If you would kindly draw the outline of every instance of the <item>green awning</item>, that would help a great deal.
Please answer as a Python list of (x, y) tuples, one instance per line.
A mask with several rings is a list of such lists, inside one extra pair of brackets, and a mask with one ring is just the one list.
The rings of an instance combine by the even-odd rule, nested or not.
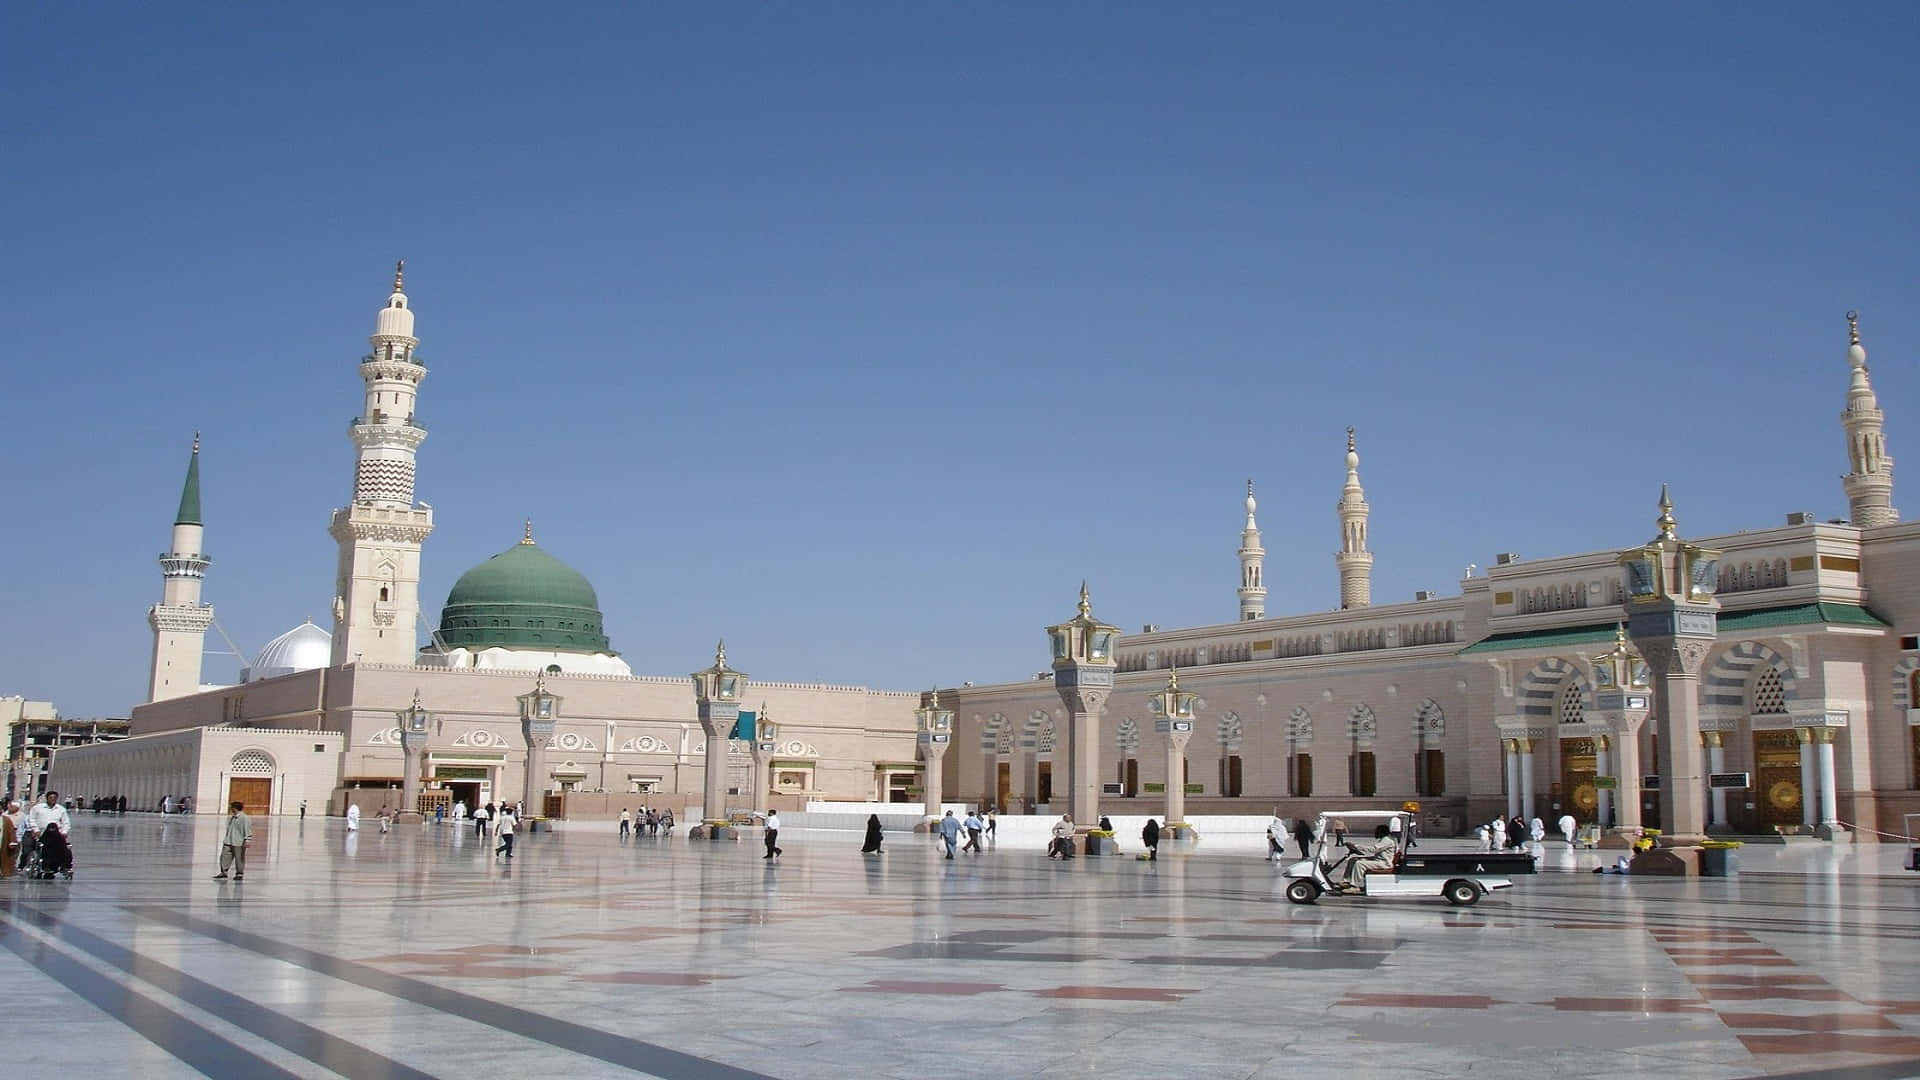
[(1532, 630), (1495, 634), (1462, 649), (1460, 654), (1551, 647), (1613, 641), (1619, 621), (1580, 626)]
[(1892, 625), (1868, 609), (1859, 605), (1827, 602), (1817, 602), (1783, 607), (1720, 613), (1717, 626), (1722, 634), (1774, 627), (1820, 624), (1884, 628)]

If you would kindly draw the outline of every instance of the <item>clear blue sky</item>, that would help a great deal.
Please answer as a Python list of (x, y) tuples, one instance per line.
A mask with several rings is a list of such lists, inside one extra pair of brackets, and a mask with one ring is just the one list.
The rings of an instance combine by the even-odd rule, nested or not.
[[(459, 572), (513, 543), (530, 515), (543, 545), (596, 583), (614, 645), (645, 674), (703, 667), (717, 635), (755, 677), (912, 687), (1027, 677), (1047, 660), (1041, 626), (1069, 615), (1082, 576), (1102, 616), (1129, 628), (1232, 620), (1243, 480), (1259, 482), (1272, 614), (1332, 608), (1343, 427), (1359, 426), (1380, 602), (1456, 588), (1464, 564), (1625, 546), (1651, 534), (1658, 484), (1671, 482), (1686, 533), (1769, 527), (1795, 509), (1842, 516), (1845, 310), (1860, 308), (1894, 455), (1920, 463), (1920, 308), (1916, 307), (1920, 14), (1912, 4), (1478, 5), (1083, 5), (11, 5), (0, 16), (0, 328), (7, 346), (5, 494), (12, 573), (0, 611), (0, 692), (52, 699), (69, 715), (124, 714), (143, 693), (158, 569), (192, 431), (203, 430), (210, 599), (227, 631), (250, 650), (308, 615), (326, 623), (335, 553), (326, 518), (349, 495), (359, 359), (397, 257), (404, 257), (427, 364), (418, 495), (437, 509), (422, 588), (430, 619)], [(1920, 472), (1909, 470), (1895, 501), (1920, 514)]]

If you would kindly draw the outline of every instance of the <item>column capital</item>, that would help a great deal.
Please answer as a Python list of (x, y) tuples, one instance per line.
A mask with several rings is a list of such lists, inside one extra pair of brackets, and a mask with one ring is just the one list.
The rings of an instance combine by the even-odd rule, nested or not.
[(1701, 731), (1700, 735), (1702, 746), (1706, 748), (1723, 748), (1723, 733), (1717, 730)]
[(1813, 734), (1813, 741), (1817, 744), (1834, 744), (1838, 728), (1826, 726), (1807, 729)]

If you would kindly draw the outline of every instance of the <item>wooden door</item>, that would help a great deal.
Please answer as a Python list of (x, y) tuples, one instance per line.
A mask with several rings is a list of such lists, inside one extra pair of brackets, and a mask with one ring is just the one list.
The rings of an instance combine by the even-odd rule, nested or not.
[(1048, 761), (1037, 762), (1037, 774), (1035, 799), (1036, 803), (1047, 804), (1052, 802), (1052, 763)]
[(1138, 759), (1130, 757), (1125, 760), (1123, 779), (1123, 790), (1126, 797), (1136, 797), (1139, 791), (1139, 764)]
[(1002, 761), (997, 764), (996, 792), (997, 792), (996, 804), (998, 812), (1003, 814), (1007, 813), (1011, 791), (1011, 763)]
[(265, 815), (270, 813), (272, 788), (272, 778), (242, 778), (236, 777), (229, 780), (228, 803), (240, 802), (248, 815)]
[(1597, 773), (1597, 756), (1594, 739), (1588, 738), (1564, 738), (1560, 740), (1562, 812), (1573, 814), (1580, 823), (1593, 822), (1598, 806), (1598, 791), (1595, 781)]

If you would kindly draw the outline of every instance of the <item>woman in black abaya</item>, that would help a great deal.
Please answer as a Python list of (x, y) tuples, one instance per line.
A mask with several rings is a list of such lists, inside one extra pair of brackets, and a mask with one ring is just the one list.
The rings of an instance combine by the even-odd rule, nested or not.
[(877, 814), (871, 814), (866, 827), (866, 832), (862, 852), (876, 854), (881, 852), (882, 836), (882, 826)]

